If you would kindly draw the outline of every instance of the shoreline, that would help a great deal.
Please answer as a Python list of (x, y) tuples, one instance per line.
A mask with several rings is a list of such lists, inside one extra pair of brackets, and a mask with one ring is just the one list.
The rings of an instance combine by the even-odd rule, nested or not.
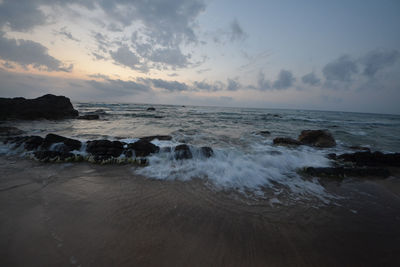
[(202, 180), (180, 181), (150, 179), (133, 174), (129, 165), (98, 165), (87, 163), (64, 163), (50, 164), (14, 157), (0, 156), (1, 183), (0, 198), (0, 230), (1, 266), (41, 266), (46, 265), (69, 266), (73, 265), (90, 266), (255, 266), (288, 266), (388, 265), (400, 264), (400, 250), (397, 245), (400, 240), (400, 231), (398, 227), (400, 205), (398, 175), (392, 180), (364, 180), (327, 181), (324, 188), (343, 197), (334, 204), (315, 207), (312, 201), (300, 201), (295, 205), (272, 204), (268, 198), (262, 199), (245, 198), (234, 192), (214, 190)]

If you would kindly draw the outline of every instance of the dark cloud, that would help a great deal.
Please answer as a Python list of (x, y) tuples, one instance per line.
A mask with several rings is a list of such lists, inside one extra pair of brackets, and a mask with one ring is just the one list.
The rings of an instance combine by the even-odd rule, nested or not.
[(73, 41), (80, 42), (79, 40), (72, 36), (71, 32), (68, 31), (66, 27), (62, 27), (60, 30), (56, 31), (54, 31), (54, 34), (62, 36), (68, 39)]
[(134, 70), (138, 70), (143, 72), (147, 72), (148, 68), (143, 64), (141, 64), (139, 57), (134, 53), (126, 46), (121, 46), (115, 51), (110, 51), (110, 54), (112, 58), (116, 63), (121, 65), (126, 66)]
[(240, 89), (241, 87), (240, 83), (235, 79), (229, 79), (228, 78), (227, 83), (228, 81), (226, 89), (229, 91), (236, 91)]
[(357, 74), (358, 72), (358, 68), (355, 61), (350, 58), (349, 56), (345, 55), (340, 57), (334, 61), (329, 63), (324, 67), (322, 71), (325, 78), (329, 81), (334, 81), (347, 82), (351, 81), (351, 78), (353, 74)]
[(187, 84), (176, 81), (168, 81), (160, 79), (140, 78), (137, 80), (146, 84), (150, 84), (157, 88), (162, 89), (164, 89), (170, 92), (179, 91), (187, 91), (190, 89), (188, 85)]
[(308, 84), (312, 86), (320, 85), (321, 84), (321, 80), (313, 73), (308, 73), (310, 74), (307, 74), (302, 77), (302, 81), (304, 84)]
[(274, 81), (272, 87), (275, 89), (281, 90), (282, 89), (286, 89), (292, 86), (295, 80), (295, 79), (293, 76), (292, 72), (291, 72), (287, 70), (281, 70), (276, 81)]
[(188, 60), (189, 56), (187, 55), (183, 55), (180, 49), (178, 48), (163, 48), (161, 49), (157, 49), (153, 51), (149, 58), (151, 61), (159, 63), (164, 63), (171, 66), (176, 67), (184, 67), (188, 65)]
[(373, 50), (368, 53), (360, 59), (360, 63), (364, 65), (364, 67), (363, 74), (369, 77), (373, 77), (377, 72), (396, 63), (399, 59), (400, 55), (399, 51), (395, 50), (389, 50), (391, 51), (383, 50)]
[(198, 91), (205, 91), (214, 92), (222, 90), (226, 87), (225, 86), (222, 82), (218, 81), (213, 83), (209, 83), (205, 81), (195, 81), (193, 84), (193, 90)]
[(67, 72), (72, 70), (73, 65), (66, 66), (60, 61), (53, 57), (48, 54), (48, 49), (39, 43), (32, 41), (28, 40), (16, 39), (9, 39), (5, 37), (3, 33), (0, 33), (0, 58), (4, 60), (13, 62), (18, 64), (24, 67), (31, 66), (37, 69), (51, 71), (67, 71)]
[(247, 38), (247, 35), (242, 28), (237, 20), (235, 18), (230, 25), (230, 41), (234, 42), (235, 41), (241, 41)]
[(0, 28), (4, 26), (8, 26), (11, 30), (20, 31), (26, 31), (30, 30), (36, 26), (44, 24), (46, 21), (45, 15), (43, 13), (39, 8), (39, 6), (37, 2), (30, 0), (4, 0), (0, 5)]
[(99, 81), (93, 80), (87, 81), (88, 84), (97, 90), (100, 90), (105, 92), (110, 95), (115, 96), (120, 96), (136, 94), (151, 91), (151, 88), (147, 85), (142, 83), (138, 83), (133, 81), (125, 81), (118, 79), (115, 80), (111, 79), (107, 79), (103, 81)]

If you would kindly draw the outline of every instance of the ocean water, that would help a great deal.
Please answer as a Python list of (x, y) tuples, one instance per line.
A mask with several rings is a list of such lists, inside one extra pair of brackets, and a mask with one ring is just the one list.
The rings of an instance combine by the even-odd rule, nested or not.
[[(359, 146), (368, 147), (373, 151), (400, 152), (400, 115), (391, 115), (295, 110), (184, 106), (161, 105), (151, 105), (156, 111), (147, 111), (148, 105), (135, 104), (73, 103), (81, 115), (100, 111), (100, 120), (26, 121), (6, 122), (25, 131), (30, 135), (39, 135), (44, 136), (49, 133), (54, 133), (84, 141), (96, 139), (120, 140), (126, 142), (134, 142), (140, 137), (152, 135), (171, 135), (173, 139), (169, 141), (154, 140), (153, 143), (161, 147), (169, 147), (184, 143), (190, 145), (194, 156), (191, 160), (175, 160), (170, 152), (159, 153), (149, 157), (149, 165), (145, 167), (132, 167), (132, 174), (140, 174), (151, 179), (174, 180), (183, 180), (200, 179), (217, 190), (232, 190), (261, 196), (268, 190), (278, 197), (275, 201), (279, 203), (279, 194), (289, 194), (294, 198), (311, 196), (326, 201), (331, 197), (317, 179), (303, 179), (297, 172), (299, 168), (310, 166), (319, 167), (329, 166), (332, 162), (325, 156), (330, 153), (340, 153), (351, 152), (350, 146)], [(308, 129), (328, 129), (337, 141), (336, 148), (320, 149), (306, 146), (292, 147), (274, 146), (272, 142), (274, 138), (283, 136), (297, 138), (301, 131)], [(211, 146), (214, 151), (214, 156), (206, 160), (196, 149), (202, 146)], [(266, 130), (271, 134), (259, 134)], [(8, 153), (4, 146), (3, 153)]]

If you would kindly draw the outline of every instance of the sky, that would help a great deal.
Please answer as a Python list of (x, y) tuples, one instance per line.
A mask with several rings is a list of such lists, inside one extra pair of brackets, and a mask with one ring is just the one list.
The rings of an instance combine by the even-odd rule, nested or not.
[(72, 101), (114, 102), (268, 108), (308, 109), (400, 114), (400, 0), (339, 0), (335, 1), (293, 0), (236, 1), (210, 0), (0, 0), (0, 97), (36, 97), (49, 93), (68, 96)]

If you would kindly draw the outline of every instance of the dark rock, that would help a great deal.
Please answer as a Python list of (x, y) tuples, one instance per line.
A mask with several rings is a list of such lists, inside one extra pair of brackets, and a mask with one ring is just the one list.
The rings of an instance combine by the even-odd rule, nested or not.
[(342, 178), (343, 177), (378, 177), (385, 178), (390, 176), (389, 170), (382, 168), (353, 168), (335, 167), (317, 168), (309, 167), (304, 170), (307, 174), (314, 176), (330, 176)]
[(181, 145), (176, 146), (174, 150), (175, 154), (175, 159), (179, 160), (184, 159), (191, 159), (193, 157), (191, 152), (189, 146), (185, 144), (181, 144)]
[(123, 149), (124, 143), (118, 141), (102, 140), (95, 140), (91, 141), (88, 141), (86, 151), (91, 154), (95, 156), (96, 159), (107, 159), (111, 157), (119, 157), (123, 151)]
[(51, 145), (58, 143), (63, 143), (65, 146), (67, 151), (78, 150), (81, 148), (81, 142), (77, 140), (64, 137), (59, 135), (53, 134), (48, 134), (45, 138), (42, 146), (43, 148), (48, 149), (52, 146)]
[(298, 141), (294, 139), (286, 137), (278, 137), (274, 139), (273, 142), (274, 145), (282, 145), (297, 146), (302, 144)]
[(203, 156), (207, 158), (208, 158), (212, 157), (214, 153), (212, 148), (210, 147), (201, 147), (200, 150)]
[(99, 115), (95, 114), (88, 114), (86, 115), (78, 116), (77, 119), (86, 120), (95, 120), (99, 119)]
[(330, 132), (326, 130), (303, 130), (298, 138), (299, 141), (304, 144), (319, 147), (332, 147), (336, 145), (336, 143)]
[(66, 159), (74, 157), (74, 154), (68, 152), (52, 151), (44, 150), (46, 151), (38, 151), (34, 152), (34, 154), (35, 158), (41, 161), (45, 161), (45, 162), (49, 161), (58, 160), (66, 160)]
[(142, 140), (150, 142), (155, 139), (157, 139), (161, 141), (167, 141), (172, 140), (172, 136), (166, 135), (153, 135), (155, 136), (151, 136), (141, 137), (140, 140)]
[(49, 94), (34, 99), (16, 98), (0, 98), (0, 120), (11, 119), (21, 119), (26, 120), (45, 119), (58, 120), (56, 119), (74, 118), (78, 116), (78, 111), (74, 109), (69, 99), (63, 96), (57, 96)]
[(348, 148), (355, 150), (370, 151), (370, 148), (366, 147), (358, 146), (351, 146)]
[(157, 110), (153, 107), (149, 107), (148, 109), (147, 107), (147, 111), (153, 111)]
[(337, 159), (337, 155), (334, 153), (330, 153), (327, 155), (327, 159), (328, 158), (332, 160), (336, 160)]
[(11, 127), (3, 126), (1, 127), (0, 128), (0, 136), (11, 136), (20, 135), (26, 132), (23, 132), (25, 131), (19, 129), (15, 127)]
[(128, 144), (128, 149), (133, 149), (135, 152), (136, 157), (145, 157), (153, 153), (156, 153), (160, 151), (159, 147), (153, 144), (146, 140), (140, 139), (140, 140), (134, 143)]
[(23, 142), (25, 142), (24, 147), (27, 150), (32, 151), (30, 150), (35, 150), (37, 149), (43, 144), (44, 140), (42, 137), (38, 136), (30, 136)]
[(4, 143), (14, 144), (15, 147), (18, 147), (22, 145), (23, 143), (25, 149), (29, 151), (35, 150), (39, 148), (42, 144), (44, 140), (42, 137), (38, 136), (19, 136), (17, 137), (12, 137), (5, 140)]
[(392, 153), (386, 154), (377, 151), (372, 153), (370, 152), (358, 152), (339, 155), (336, 159), (346, 162), (351, 162), (358, 166), (395, 166), (400, 167), (400, 153)]

